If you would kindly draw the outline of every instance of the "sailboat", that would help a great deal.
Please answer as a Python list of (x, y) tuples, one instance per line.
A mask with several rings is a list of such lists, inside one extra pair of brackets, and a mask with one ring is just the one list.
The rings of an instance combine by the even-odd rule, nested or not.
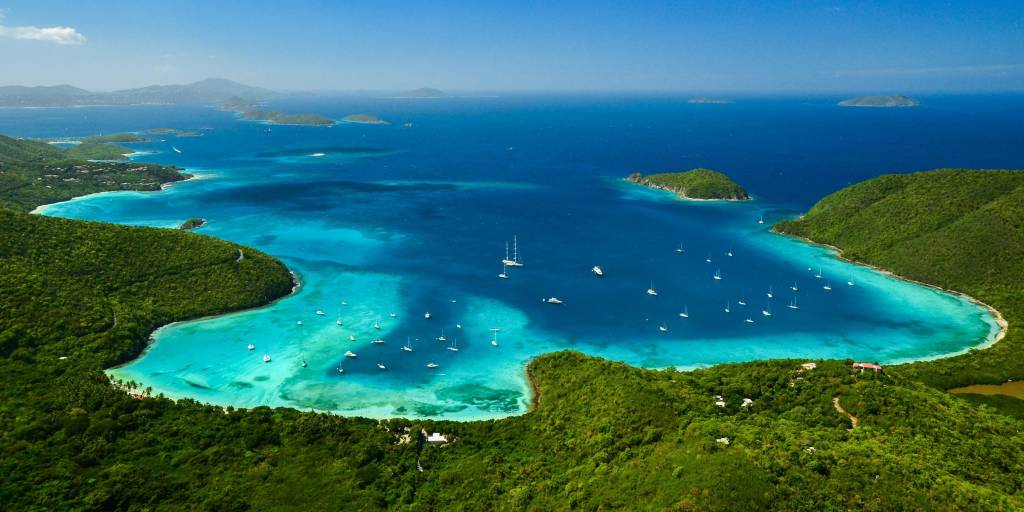
[(456, 326), (457, 329), (462, 329), (462, 327), (461, 323), (457, 323)]
[(771, 285), (767, 293), (767, 297), (769, 298), (773, 298), (773, 289)]
[(396, 316), (398, 315), (394, 312), (390, 312), (389, 315), (389, 317), (394, 318), (398, 317)]
[(681, 242), (678, 247), (675, 250), (675, 252), (680, 253), (684, 253), (685, 251)]
[(519, 267), (523, 266), (520, 258), (518, 253), (517, 240), (517, 236), (514, 235), (513, 242), (513, 252), (511, 260), (508, 254), (508, 247), (506, 241), (506, 258), (502, 261), (505, 265), (513, 267)]
[(317, 311), (316, 309), (316, 315), (320, 316), (324, 316), (325, 314), (323, 310), (318, 309)]
[(854, 282), (852, 280), (848, 280), (847, 283), (848, 286), (854, 286)]
[(383, 362), (379, 362), (378, 364), (377, 362), (377, 367), (382, 370), (385, 370), (386, 368), (386, 367)]
[(543, 301), (548, 303), (549, 304), (557, 304), (555, 305), (563, 304), (563, 301), (555, 297), (551, 297), (546, 299), (542, 299)]
[(345, 357), (350, 358), (354, 358), (358, 357), (357, 354), (350, 350), (349, 350), (344, 353), (344, 355)]
[(724, 312), (729, 313), (731, 312), (730, 303), (727, 302), (727, 303), (724, 309)]
[(790, 288), (791, 290), (795, 292), (798, 291), (798, 286), (796, 282), (794, 282), (794, 283)]
[(381, 329), (381, 325), (379, 321), (380, 320), (374, 321), (373, 328), (378, 330)]
[(741, 295), (741, 299), (736, 303), (741, 306), (746, 306), (747, 304), (743, 295)]
[(796, 303), (796, 298), (794, 297), (787, 307), (791, 309), (798, 309), (798, 307)]
[(503, 265), (502, 271), (498, 276), (499, 278), (504, 279), (508, 279), (507, 268), (506, 270), (506, 265), (504, 262)]
[(343, 324), (343, 323), (340, 316), (340, 309), (338, 315), (338, 316), (335, 323), (336, 323), (337, 326), (342, 326)]
[(402, 347), (401, 348), (402, 351), (408, 352), (412, 352), (413, 350), (411, 346), (411, 341), (409, 337), (407, 337), (407, 343)]
[(458, 352), (459, 350), (457, 346), (457, 339), (453, 338), (452, 345), (447, 348), (447, 350), (454, 352)]
[(433, 362), (428, 362), (426, 365), (427, 368), (432, 368), (430, 369), (437, 368), (439, 365), (437, 363)]
[(711, 263), (712, 261), (712, 260), (709, 253), (705, 261), (708, 263)]
[(646, 293), (651, 296), (657, 296), (658, 294), (653, 287), (653, 282), (652, 282), (650, 287), (647, 289)]
[(499, 328), (493, 327), (489, 330), (492, 332), (492, 339), (490, 342), (492, 346), (496, 347), (498, 346), (497, 337), (497, 333), (499, 330)]
[(720, 269), (718, 271), (717, 269), (713, 277), (714, 280), (720, 280), (722, 279)]
[(350, 336), (348, 338), (350, 342), (352, 342), (356, 341), (356, 339), (354, 335), (348, 335)]
[(340, 304), (343, 306), (347, 306), (348, 305), (347, 301), (343, 300), (342, 300)]
[(340, 364), (337, 369), (337, 371), (339, 374), (343, 374), (344, 372), (344, 370), (342, 366)]
[(663, 324), (661, 324), (658, 329), (659, 329), (660, 332), (668, 332), (668, 330), (669, 330), (667, 326)]
[(684, 306), (684, 311), (679, 313), (679, 316), (683, 318), (687, 318), (689, 317), (688, 310), (687, 306)]
[(594, 266), (590, 271), (598, 277), (603, 277), (604, 273), (600, 266)]
[(827, 291), (831, 291), (832, 289), (832, 287), (830, 283), (826, 283), (823, 287), (824, 290)]
[(379, 338), (374, 340), (370, 343), (375, 344), (384, 344), (386, 340)]
[(758, 224), (764, 224), (765, 222), (763, 214), (759, 217)]
[(731, 247), (730, 247), (726, 254), (728, 257), (732, 257), (733, 255), (733, 253)]
[(247, 349), (251, 351), (255, 349), (255, 345), (251, 343), (247, 345)]
[(437, 341), (446, 341), (446, 337), (444, 335), (444, 330), (442, 327), (440, 336), (436, 337)]
[(308, 367), (308, 364), (304, 357), (303, 356), (302, 361), (301, 365), (303, 369), (304, 368)]
[(815, 278), (820, 279), (823, 277), (822, 272), (820, 266), (819, 268), (816, 274), (815, 273)]
[(766, 304), (766, 308), (762, 310), (762, 315), (766, 317), (771, 317), (772, 315), (770, 308), (770, 303)]
[(746, 323), (750, 323), (750, 324), (754, 323), (754, 320), (749, 316), (743, 321)]
[(429, 320), (431, 318), (431, 314), (429, 312), (425, 312), (424, 317), (424, 318)]
[(297, 326), (302, 326), (303, 324), (301, 320), (297, 321)]

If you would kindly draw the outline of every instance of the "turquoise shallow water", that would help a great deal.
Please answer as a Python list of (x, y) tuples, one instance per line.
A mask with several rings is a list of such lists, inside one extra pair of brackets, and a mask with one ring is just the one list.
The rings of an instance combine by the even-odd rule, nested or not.
[[(806, 190), (835, 189), (868, 170), (825, 172), (801, 162), (813, 155), (781, 149), (794, 133), (780, 133), (771, 152), (756, 121), (782, 108), (811, 126), (791, 125), (787, 130), (817, 134), (823, 145), (836, 144), (819, 126), (835, 127), (851, 146), (821, 153), (823, 163), (856, 154), (857, 137), (873, 137), (879, 123), (897, 132), (904, 122), (882, 111), (859, 127), (834, 109), (805, 105), (713, 111), (658, 101), (530, 101), (517, 100), (447, 104), (376, 100), (365, 106), (396, 122), (393, 126), (271, 127), (238, 121), (211, 109), (97, 109), (86, 120), (56, 116), (86, 133), (167, 125), (170, 116), (181, 129), (206, 128), (203, 137), (140, 144), (137, 149), (158, 152), (144, 159), (187, 167), (203, 176), (157, 193), (105, 193), (47, 207), (45, 215), (169, 227), (195, 215), (211, 221), (199, 233), (249, 244), (280, 258), (302, 278), (297, 294), (262, 309), (165, 327), (156, 333), (151, 348), (135, 362), (109, 371), (113, 377), (135, 380), (167, 395), (237, 406), (276, 405), (375, 417), (422, 416), (467, 419), (500, 417), (524, 412), (530, 399), (523, 366), (535, 355), (568, 348), (644, 367), (690, 367), (771, 357), (854, 358), (887, 363), (956, 353), (985, 342), (997, 329), (987, 311), (961, 298), (904, 282), (837, 260), (829, 251), (766, 232), (771, 221), (807, 207)], [(697, 165), (723, 168), (748, 185), (758, 200), (747, 203), (684, 202), (622, 181), (633, 170), (666, 170)], [(497, 279), (506, 241), (517, 235), (525, 267), (509, 270), (509, 280)], [(696, 121), (730, 135), (721, 144), (684, 137)], [(324, 101), (306, 108), (338, 115), (352, 107), (343, 100)], [(623, 113), (634, 111), (644, 126), (623, 124)], [(736, 159), (734, 151), (750, 147), (750, 160)], [(607, 273), (600, 280), (589, 272), (596, 263)], [(560, 306), (541, 302), (550, 295), (565, 300)], [(499, 328), (497, 348), (491, 345), (491, 328)], [(413, 352), (399, 350), (409, 338)], [(459, 352), (447, 350), (456, 338)], [(653, 284), (657, 297), (644, 293)]]

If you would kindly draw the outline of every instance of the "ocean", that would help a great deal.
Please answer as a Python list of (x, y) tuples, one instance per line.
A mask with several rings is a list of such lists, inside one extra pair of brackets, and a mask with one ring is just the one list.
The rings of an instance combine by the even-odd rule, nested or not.
[[(136, 160), (181, 166), (201, 177), (155, 193), (118, 192), (93, 195), (46, 207), (43, 215), (172, 228), (191, 216), (210, 221), (196, 232), (249, 245), (282, 259), (302, 280), (299, 292), (266, 308), (163, 327), (141, 358), (108, 372), (171, 396), (239, 407), (283, 406), (370, 417), (497, 418), (526, 412), (531, 397), (523, 368), (532, 357), (552, 351), (574, 350), (646, 368), (688, 368), (765, 358), (848, 358), (889, 363), (950, 355), (986, 343), (998, 329), (987, 311), (963, 298), (902, 281), (839, 260), (828, 250), (767, 232), (773, 221), (802, 212), (827, 193), (880, 174), (946, 167), (1018, 168), (1024, 160), (1022, 97), (923, 97), (921, 107), (900, 109), (840, 108), (832, 97), (749, 97), (727, 105), (692, 105), (675, 96), (537, 94), (412, 100), (345, 96), (278, 100), (273, 108), (339, 117), (354, 113), (378, 114), (392, 125), (339, 124), (333, 127), (274, 126), (237, 120), (231, 114), (200, 106), (155, 106), (52, 109), (0, 109), (0, 134), (37, 137), (77, 136), (164, 127), (203, 131), (200, 137), (159, 136), (131, 148), (147, 152)], [(755, 197), (749, 202), (688, 202), (623, 181), (628, 174), (684, 170), (704, 166), (728, 173)], [(498, 279), (507, 245), (515, 240), (523, 267), (507, 268), (508, 279)], [(590, 272), (595, 264), (606, 272), (600, 279)]]

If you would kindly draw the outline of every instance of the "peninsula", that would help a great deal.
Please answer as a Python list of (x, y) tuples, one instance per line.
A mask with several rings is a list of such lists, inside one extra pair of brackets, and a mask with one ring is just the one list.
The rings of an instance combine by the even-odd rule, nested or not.
[(879, 108), (912, 107), (917, 106), (921, 103), (917, 99), (900, 95), (889, 95), (887, 96), (861, 96), (843, 100), (838, 103), (839, 106), (854, 107), (873, 107)]
[(391, 123), (376, 116), (368, 114), (352, 114), (344, 117), (342, 120), (348, 123), (366, 124), (381, 125), (387, 125)]
[(262, 110), (254, 103), (239, 97), (232, 97), (217, 104), (217, 109), (234, 112), (239, 119), (263, 122), (268, 124), (314, 126), (330, 126), (336, 124), (336, 120), (317, 114), (295, 114), (274, 110)]
[(634, 173), (627, 177), (628, 181), (648, 187), (674, 192), (682, 199), (701, 200), (750, 200), (749, 196), (745, 189), (723, 173), (703, 168), (698, 168), (683, 172), (663, 173), (644, 176), (639, 173)]

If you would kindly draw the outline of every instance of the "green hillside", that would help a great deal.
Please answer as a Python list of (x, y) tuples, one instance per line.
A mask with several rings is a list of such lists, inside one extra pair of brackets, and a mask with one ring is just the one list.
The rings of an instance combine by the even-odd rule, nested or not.
[(644, 176), (639, 173), (632, 174), (627, 179), (635, 183), (677, 193), (681, 198), (694, 199), (745, 200), (750, 197), (745, 189), (723, 173), (703, 168), (698, 168), (683, 172), (663, 173)]

